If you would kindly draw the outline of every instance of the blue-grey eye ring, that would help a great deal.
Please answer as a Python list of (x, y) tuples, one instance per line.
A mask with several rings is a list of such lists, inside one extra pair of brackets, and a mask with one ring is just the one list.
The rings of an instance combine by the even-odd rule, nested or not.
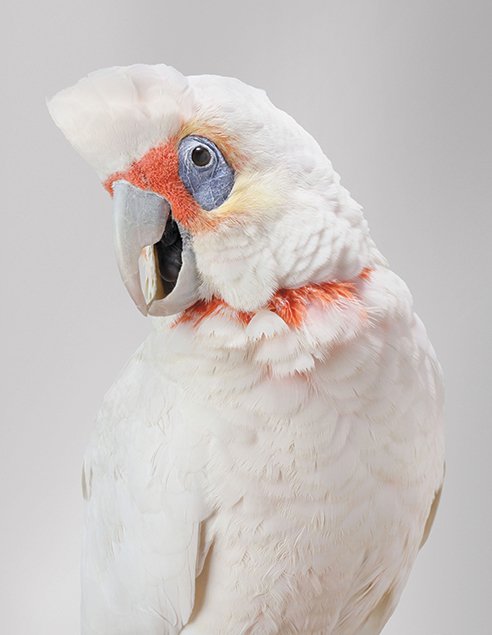
[(178, 152), (179, 160), (179, 173), (181, 180), (188, 191), (203, 210), (210, 211), (220, 206), (228, 197), (233, 187), (235, 176), (234, 169), (228, 163), (221, 151), (213, 141), (207, 138), (196, 135), (189, 135), (180, 141)]

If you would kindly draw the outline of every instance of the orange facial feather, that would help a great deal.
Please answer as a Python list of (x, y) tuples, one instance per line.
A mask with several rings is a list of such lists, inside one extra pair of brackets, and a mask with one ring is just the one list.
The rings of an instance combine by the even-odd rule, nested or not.
[(179, 176), (177, 146), (177, 139), (172, 139), (165, 145), (151, 149), (139, 160), (133, 163), (127, 170), (115, 173), (108, 178), (104, 184), (111, 195), (113, 183), (118, 180), (123, 179), (139, 188), (152, 191), (166, 198), (171, 204), (174, 217), (191, 231), (208, 228), (210, 224), (206, 216), (201, 212), (200, 208), (183, 184)]

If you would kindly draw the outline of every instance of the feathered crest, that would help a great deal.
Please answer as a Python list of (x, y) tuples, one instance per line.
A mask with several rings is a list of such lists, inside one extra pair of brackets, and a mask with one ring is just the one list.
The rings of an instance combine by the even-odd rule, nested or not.
[(192, 112), (193, 99), (187, 78), (172, 67), (161, 64), (152, 66), (140, 64), (127, 67), (115, 67), (91, 73), (72, 87), (58, 92), (48, 103), (50, 114), (69, 141), (88, 163), (95, 168), (101, 179), (127, 167), (151, 148), (175, 133)]

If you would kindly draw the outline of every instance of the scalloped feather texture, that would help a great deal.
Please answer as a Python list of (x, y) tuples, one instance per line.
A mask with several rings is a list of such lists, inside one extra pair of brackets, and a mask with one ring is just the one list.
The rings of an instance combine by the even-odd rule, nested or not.
[(300, 328), (288, 327), (278, 315), (264, 309), (247, 322), (238, 320), (232, 309), (210, 314), (198, 322), (153, 319), (155, 329), (130, 362), (105, 399), (94, 438), (85, 460), (92, 485), (84, 550), (83, 635), (211, 635), (236, 633), (326, 635), (378, 635), (395, 607), (418, 552), (433, 500), (443, 478), (442, 393), (440, 370), (422, 324), (413, 313), (411, 296), (401, 280), (386, 269), (377, 269), (360, 286), (358, 302), (346, 301), (327, 305), (312, 303)]

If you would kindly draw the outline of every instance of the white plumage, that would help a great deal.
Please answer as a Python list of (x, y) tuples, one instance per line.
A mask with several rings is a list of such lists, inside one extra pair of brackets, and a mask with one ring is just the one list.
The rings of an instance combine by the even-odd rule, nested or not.
[(87, 508), (83, 566), (83, 635), (378, 635), (394, 609), (432, 519), (443, 476), (442, 392), (439, 366), (405, 284), (391, 272), (371, 240), (361, 209), (350, 197), (315, 141), (286, 114), (276, 109), (262, 92), (234, 80), (209, 76), (185, 78), (174, 69), (161, 65), (102, 70), (56, 96), (49, 106), (54, 118), (74, 146), (94, 165), (104, 180), (123, 170), (130, 181), (131, 166), (181, 130), (202, 135), (210, 129), (227, 152), (237, 152), (234, 187), (225, 203), (208, 213), (198, 206), (193, 221), (179, 215), (179, 201), (166, 193), (174, 213), (188, 232), (196, 260), (201, 302), (176, 316), (152, 318), (153, 329), (105, 398), (85, 461), (83, 481)]

